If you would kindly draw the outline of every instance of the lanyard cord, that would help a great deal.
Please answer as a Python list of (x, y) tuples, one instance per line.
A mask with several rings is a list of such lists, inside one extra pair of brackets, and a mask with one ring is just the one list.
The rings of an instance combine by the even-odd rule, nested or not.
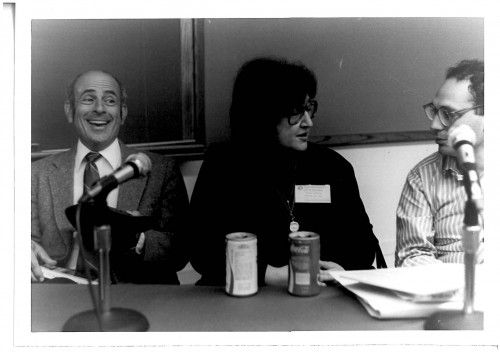
[[(289, 198), (285, 197), (276, 184), (276, 190), (281, 201), (284, 205), (288, 211), (290, 216), (290, 232), (296, 232), (299, 228), (299, 224), (295, 221), (295, 217), (293, 213), (294, 208), (295, 204), (295, 196), (294, 198), (295, 190), (295, 174), (297, 166), (297, 160), (295, 160), (292, 172), (292, 188)], [(291, 199), (291, 207), (290, 204), (290, 197)]]
[[(287, 199), (278, 188), (276, 189), (282, 203), (284, 204), (290, 215), (291, 221), (295, 221), (295, 218), (293, 212), (294, 207), (295, 203), (294, 194), (295, 187), (295, 183), (294, 182), (293, 187), (290, 195)], [(292, 204), (290, 207), (290, 197), (292, 200)]]

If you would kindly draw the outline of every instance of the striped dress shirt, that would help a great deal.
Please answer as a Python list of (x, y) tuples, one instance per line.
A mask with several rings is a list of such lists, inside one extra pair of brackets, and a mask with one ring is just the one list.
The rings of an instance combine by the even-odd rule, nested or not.
[[(397, 238), (395, 258), (395, 267), (410, 266), (439, 263), (463, 263), (463, 251), (462, 238), (465, 202), (467, 197), (463, 184), (463, 177), (458, 168), (455, 158), (442, 155), (436, 152), (422, 160), (410, 171), (403, 189), (397, 210)], [(481, 231), (477, 262), (481, 263), (483, 259), (483, 231)]]

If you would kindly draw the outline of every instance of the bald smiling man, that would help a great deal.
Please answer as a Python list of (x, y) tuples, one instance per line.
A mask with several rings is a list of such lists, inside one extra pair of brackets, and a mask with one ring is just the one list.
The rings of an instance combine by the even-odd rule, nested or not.
[[(93, 162), (97, 168), (99, 177), (106, 176), (122, 165), (128, 156), (137, 152), (127, 146), (118, 139), (118, 134), (127, 117), (126, 92), (120, 81), (112, 75), (103, 71), (90, 71), (77, 76), (68, 88), (64, 109), (68, 122), (74, 126), (78, 139), (77, 143), (69, 150), (32, 163), (31, 174), (32, 223), (31, 236), (31, 282), (45, 282), (41, 266), (57, 266), (73, 270), (78, 275), (82, 267), (78, 263), (79, 250), (75, 236), (75, 230), (64, 214), (66, 208), (76, 203), (84, 191), (84, 171), (87, 163)], [(155, 219), (153, 229), (137, 235), (137, 243), (126, 251), (111, 253), (111, 276), (114, 283), (179, 284), (176, 272), (186, 265), (188, 258), (182, 234), (188, 203), (187, 193), (181, 173), (175, 161), (168, 157), (146, 152), (152, 162), (151, 172), (144, 178), (131, 180), (109, 193), (106, 199), (108, 206), (136, 215), (151, 216)], [(87, 158), (88, 153), (99, 153), (94, 161)]]

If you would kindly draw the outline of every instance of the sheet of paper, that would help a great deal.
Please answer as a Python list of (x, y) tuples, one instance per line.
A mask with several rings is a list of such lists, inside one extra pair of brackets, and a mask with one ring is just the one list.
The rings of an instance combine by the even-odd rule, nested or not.
[(464, 264), (434, 264), (411, 267), (370, 270), (348, 271), (340, 273), (342, 277), (354, 280), (358, 282), (405, 293), (417, 296), (426, 296), (437, 295), (448, 292), (455, 291), (464, 287)]
[[(437, 311), (444, 310), (461, 310), (463, 307), (463, 295), (452, 295), (448, 301), (425, 302), (416, 302), (403, 298), (392, 290), (364, 283), (348, 278), (349, 273), (355, 273), (355, 271), (348, 272), (334, 271), (329, 271), (329, 274), (338, 282), (347, 289), (355, 294), (360, 302), (371, 316), (380, 319), (424, 318)], [(484, 310), (484, 296), (481, 287), (485, 287), (481, 284), (483, 280), (482, 276), (478, 275), (476, 282), (475, 305), (476, 310)], [(414, 270), (409, 270), (409, 275), (407, 268), (400, 268), (396, 269), (392, 269), (370, 270), (374, 276), (379, 276), (379, 271), (387, 271), (386, 274), (397, 271), (391, 280), (399, 280), (401, 276), (410, 275), (405, 280), (411, 280), (411, 274)], [(451, 267), (443, 270), (457, 270), (457, 267), (453, 269)], [(435, 276), (444, 272), (436, 271)], [(390, 280), (384, 276), (384, 282)], [(464, 268), (461, 264), (458, 268)], [(477, 270), (480, 275), (481, 270)], [(366, 277), (366, 273), (362, 277)]]
[[(56, 267), (51, 269), (43, 266), (41, 266), (42, 272), (45, 278), (48, 279), (59, 278), (57, 277), (67, 278), (77, 283), (78, 284), (88, 284), (88, 283), (87, 279), (83, 278), (67, 273), (67, 269)], [(98, 284), (97, 280), (96, 280), (91, 283), (94, 284)]]
[(342, 277), (338, 277), (338, 282), (347, 289), (355, 294), (360, 302), (365, 308), (371, 316), (380, 319), (424, 318), (439, 310), (454, 309), (461, 309), (462, 305), (461, 301), (433, 303), (416, 303), (402, 299), (392, 292), (388, 290), (356, 282)]

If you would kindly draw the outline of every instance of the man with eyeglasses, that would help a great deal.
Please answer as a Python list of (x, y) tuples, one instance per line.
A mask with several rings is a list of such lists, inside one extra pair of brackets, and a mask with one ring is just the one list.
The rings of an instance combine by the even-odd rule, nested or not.
[[(424, 159), (411, 170), (404, 186), (397, 210), (397, 239), (395, 263), (396, 267), (431, 264), (440, 262), (449, 263), (463, 263), (462, 231), (464, 216), (464, 205), (467, 198), (463, 182), (463, 176), (456, 159), (456, 152), (448, 140), (451, 131), (461, 125), (466, 125), (472, 129), (476, 137), (474, 149), (478, 175), (482, 179), (484, 172), (484, 62), (477, 60), (463, 60), (455, 66), (448, 69), (445, 81), (436, 94), (432, 102), (424, 105), (424, 112), (431, 122), (431, 129), (435, 135), (435, 140), (438, 145), (438, 151)], [(478, 252), (478, 262), (482, 262), (482, 240)]]

